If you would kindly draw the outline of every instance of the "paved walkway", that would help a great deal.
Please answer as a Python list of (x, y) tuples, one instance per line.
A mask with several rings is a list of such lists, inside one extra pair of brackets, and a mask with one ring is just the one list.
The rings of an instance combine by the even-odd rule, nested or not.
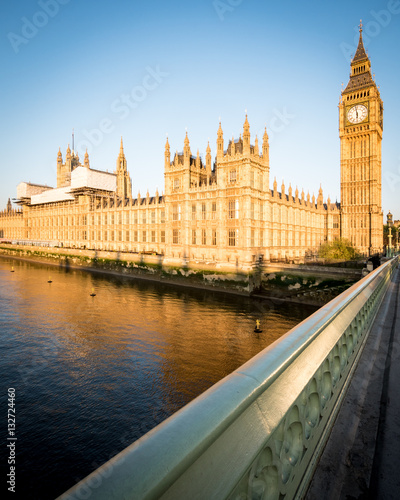
[(400, 500), (400, 291), (400, 270), (397, 268), (373, 325), (341, 409), (306, 496), (306, 500), (373, 499), (392, 500)]

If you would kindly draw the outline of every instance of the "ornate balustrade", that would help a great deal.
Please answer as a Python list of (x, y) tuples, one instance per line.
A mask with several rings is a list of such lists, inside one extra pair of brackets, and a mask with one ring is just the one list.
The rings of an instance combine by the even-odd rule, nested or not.
[(386, 263), (316, 312), (277, 341), (94, 472), (59, 498), (65, 500), (88, 498), (101, 499), (228, 499), (240, 500), (301, 498), (306, 490), (316, 462), (326, 440), (374, 318), (398, 261), (398, 257)]

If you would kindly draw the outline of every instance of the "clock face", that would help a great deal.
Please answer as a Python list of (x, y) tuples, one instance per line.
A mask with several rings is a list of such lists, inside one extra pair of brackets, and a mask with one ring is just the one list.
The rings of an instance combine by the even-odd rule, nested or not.
[(368, 115), (368, 110), (366, 106), (361, 104), (359, 104), (354, 106), (348, 110), (347, 117), (348, 121), (354, 124), (360, 123), (366, 119)]

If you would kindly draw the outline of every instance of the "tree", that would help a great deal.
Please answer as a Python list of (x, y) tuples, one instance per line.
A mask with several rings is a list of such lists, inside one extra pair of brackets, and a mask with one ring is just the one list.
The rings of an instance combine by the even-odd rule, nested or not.
[(346, 239), (338, 239), (331, 242), (324, 243), (319, 250), (319, 256), (328, 260), (354, 260), (362, 257), (352, 245), (350, 241)]

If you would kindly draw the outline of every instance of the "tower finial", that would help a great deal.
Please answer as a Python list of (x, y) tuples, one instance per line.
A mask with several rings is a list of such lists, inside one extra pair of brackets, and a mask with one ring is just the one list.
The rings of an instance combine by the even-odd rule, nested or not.
[(360, 19), (360, 23), (359, 28), (360, 34), (362, 31), (362, 26), (363, 28), (362, 19)]

